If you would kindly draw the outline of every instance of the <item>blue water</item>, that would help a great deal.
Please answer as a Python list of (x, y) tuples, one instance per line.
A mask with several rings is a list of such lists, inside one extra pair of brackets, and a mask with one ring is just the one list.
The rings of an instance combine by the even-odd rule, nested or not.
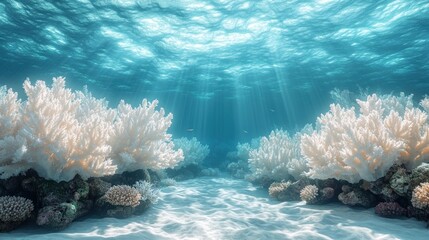
[(113, 108), (121, 98), (136, 106), (143, 98), (159, 99), (161, 107), (174, 114), (173, 125), (170, 130), (174, 137), (196, 137), (211, 148), (211, 159), (216, 159), (235, 147), (237, 142), (268, 134), (274, 127), (293, 131), (315, 121), (317, 116), (327, 111), (331, 101), (329, 93), (333, 88), (353, 90), (366, 89), (370, 92), (415, 94), (416, 101), (429, 92), (429, 1), (397, 1), (265, 0), (255, 1), (233, 0), (141, 0), (19, 1), (5, 0), (0, 2), (0, 86), (5, 84), (22, 93), (21, 84), (26, 77), (50, 81), (54, 76), (66, 76), (68, 88), (81, 89), (85, 84), (96, 97), (105, 97)]

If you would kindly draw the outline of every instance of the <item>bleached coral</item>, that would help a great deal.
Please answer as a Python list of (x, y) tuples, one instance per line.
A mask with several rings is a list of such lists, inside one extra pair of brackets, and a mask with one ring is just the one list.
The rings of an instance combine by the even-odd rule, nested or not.
[(20, 121), (20, 111), (21, 103), (18, 99), (18, 94), (11, 89), (7, 89), (5, 85), (4, 87), (0, 87), (0, 115), (1, 119), (0, 124), (0, 139), (10, 135), (15, 135), (19, 127)]
[(117, 185), (109, 188), (109, 190), (105, 193), (104, 197), (107, 202), (113, 205), (122, 206), (128, 206), (135, 207), (139, 205), (141, 200), (142, 196), (139, 191), (135, 188), (127, 185)]
[(429, 183), (427, 182), (423, 182), (425, 183), (422, 183), (414, 189), (412, 193), (412, 197), (411, 202), (414, 207), (421, 209), (425, 209), (429, 207)]
[(172, 186), (176, 186), (177, 184), (176, 180), (175, 180), (171, 178), (165, 178), (161, 180), (160, 183), (161, 186), (166, 186), (164, 187)]
[[(12, 89), (8, 89), (4, 86), (0, 88), (0, 175), (8, 169), (3, 170), (1, 166), (6, 165), (13, 161), (19, 161), (22, 157), (26, 150), (23, 146), (24, 140), (20, 137), (16, 135), (21, 126), (21, 102), (18, 98), (18, 94), (12, 91)], [(18, 169), (9, 169), (14, 172), (18, 171), (18, 173), (21, 169), (19, 166)], [(24, 170), (26, 169), (24, 166)]]
[(159, 190), (155, 189), (151, 183), (146, 181), (138, 181), (132, 186), (136, 189), (137, 189), (141, 196), (141, 200), (146, 201), (146, 200), (152, 203), (156, 203), (158, 201), (159, 195)]
[(406, 109), (406, 110), (403, 116), (393, 112), (389, 116), (386, 120), (386, 125), (394, 135), (394, 137), (404, 143), (404, 148), (401, 152), (400, 162), (405, 164), (407, 168), (412, 169), (420, 165), (421, 163), (429, 161), (429, 126), (427, 122), (428, 114), (416, 108)]
[(118, 164), (118, 172), (131, 171), (138, 169), (149, 169), (156, 170), (168, 168), (176, 166), (179, 162), (183, 160), (183, 154), (182, 149), (174, 150), (174, 144), (171, 140), (171, 135), (166, 133), (167, 129), (171, 126), (173, 115), (169, 114), (165, 117), (165, 111), (161, 108), (159, 111), (155, 110), (158, 103), (157, 99), (150, 103), (145, 98), (137, 108), (132, 108), (131, 105), (127, 104), (122, 100), (118, 107), (118, 112), (113, 126), (114, 130), (110, 142), (112, 149), (112, 157)]
[(412, 96), (406, 96), (402, 93), (399, 97), (391, 96), (384, 96), (380, 98), (374, 94), (367, 97), (366, 101), (357, 100), (359, 107), (359, 113), (355, 112), (354, 108), (345, 109), (338, 105), (331, 105), (330, 110), (327, 114), (320, 116), (317, 120), (317, 131), (306, 135), (302, 138), (301, 147), (303, 155), (307, 158), (310, 169), (307, 174), (312, 178), (326, 179), (333, 178), (345, 180), (354, 183), (362, 179), (372, 181), (384, 176), (388, 169), (395, 163), (403, 163), (411, 169), (428, 160), (429, 148), (429, 133), (426, 113), (412, 106)]
[(166, 133), (171, 124), (172, 114), (166, 116), (163, 109), (156, 111), (157, 100), (149, 104), (145, 99), (138, 108), (133, 108), (122, 101), (116, 109), (108, 109), (107, 101), (94, 98), (87, 90), (74, 92), (70, 89), (65, 88), (65, 79), (60, 77), (53, 79), (52, 87), (48, 87), (44, 81), (37, 81), (33, 86), (28, 79), (23, 84), (27, 99), (22, 105), (12, 90), (1, 89), (0, 94), (0, 169), (0, 178), (4, 179), (18, 174), (32, 168), (42, 177), (56, 181), (71, 180), (77, 173), (83, 178), (95, 177), (114, 174), (129, 170), (144, 169), (152, 169), (156, 170), (173, 166), (183, 158), (181, 150), (175, 151), (170, 135)]
[(208, 155), (210, 151), (208, 145), (203, 145), (194, 137), (191, 139), (184, 138), (174, 139), (174, 141), (175, 147), (178, 149), (182, 149), (184, 157), (184, 160), (179, 163), (175, 168), (175, 169), (179, 169), (192, 164), (197, 165), (201, 165), (203, 161)]
[(5, 222), (21, 222), (27, 219), (31, 214), (34, 209), (34, 206), (32, 201), (23, 197), (15, 196), (2, 196), (0, 199), (0, 221)]
[(429, 97), (427, 96), (425, 96), (424, 99), (421, 100), (420, 105), (425, 111), (427, 113), (429, 113)]
[(300, 178), (302, 173), (307, 170), (305, 159), (302, 158), (299, 146), (300, 133), (295, 134), (293, 138), (289, 136), (288, 131), (276, 130), (271, 132), (268, 137), (262, 137), (260, 141), (259, 148), (253, 149), (249, 152), (249, 167), (251, 171), (251, 178), (268, 178), (277, 181), (288, 179), (292, 176), (293, 178), (298, 179)]
[[(113, 114), (94, 114), (82, 108), (82, 101), (96, 101), (89, 96), (83, 95), (78, 96), (69, 89), (65, 88), (65, 78), (54, 78), (52, 88), (47, 87), (44, 81), (38, 81), (33, 86), (28, 79), (24, 82), (24, 89), (28, 98), (22, 109), (22, 127), (17, 134), (24, 139), (26, 152), (20, 160), (9, 163), (9, 167), (24, 165), (37, 171), (40, 176), (48, 179), (59, 180), (70, 180), (78, 173), (85, 179), (92, 176), (100, 176), (113, 174), (117, 168), (109, 157), (111, 149), (107, 142), (111, 131), (111, 123)], [(101, 104), (93, 111), (108, 112), (106, 104)], [(6, 171), (2, 177), (8, 177)]]

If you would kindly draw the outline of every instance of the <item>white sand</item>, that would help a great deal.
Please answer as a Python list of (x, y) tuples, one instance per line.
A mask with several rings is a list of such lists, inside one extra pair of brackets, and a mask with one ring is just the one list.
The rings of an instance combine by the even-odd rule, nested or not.
[(177, 186), (163, 188), (161, 192), (161, 200), (143, 215), (127, 219), (87, 219), (83, 221), (75, 222), (64, 231), (51, 233), (29, 226), (24, 227), (7, 234), (0, 234), (0, 239), (56, 239), (102, 239), (106, 238), (123, 239), (234, 239), (335, 239), (414, 239), (429, 239), (429, 231), (426, 227), (426, 223), (410, 219), (403, 220), (382, 218), (375, 215), (373, 209), (365, 210), (352, 209), (346, 206), (334, 204), (319, 206), (309, 206), (301, 202), (281, 203), (268, 197), (267, 192), (256, 188), (247, 182), (228, 178), (200, 178), (177, 183)]

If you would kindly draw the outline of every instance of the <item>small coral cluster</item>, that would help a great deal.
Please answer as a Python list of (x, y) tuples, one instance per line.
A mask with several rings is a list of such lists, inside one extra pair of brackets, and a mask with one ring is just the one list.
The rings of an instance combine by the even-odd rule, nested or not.
[(249, 177), (255, 179), (268, 178), (277, 181), (292, 179), (298, 180), (304, 172), (308, 170), (306, 162), (301, 153), (299, 145), (302, 134), (311, 130), (311, 126), (307, 126), (302, 131), (297, 133), (292, 138), (287, 131), (279, 130), (272, 131), (268, 137), (261, 137), (258, 148), (250, 150), (248, 162), (251, 173)]
[(412, 205), (416, 208), (423, 209), (428, 209), (429, 205), (429, 182), (426, 182), (422, 183), (414, 189), (412, 193), (412, 197), (411, 201)]
[[(85, 180), (78, 176), (69, 181), (64, 181), (58, 182), (51, 180), (47, 180), (38, 176), (36, 172), (31, 170), (24, 175), (15, 176), (4, 180), (0, 178), (0, 232), (13, 230), (25, 221), (29, 221), (33, 222), (39, 226), (51, 229), (63, 229), (80, 217), (94, 213), (102, 217), (110, 217), (123, 218), (141, 214), (152, 204), (156, 203), (160, 194), (148, 180), (152, 178), (156, 178), (157, 174), (152, 171), (139, 170), (132, 172), (126, 172), (109, 176), (92, 178)], [(135, 182), (131, 186), (129, 182)]]
[(130, 186), (126, 185), (119, 185), (117, 186), (113, 186), (110, 188), (108, 190), (105, 194), (105, 198), (107, 202), (113, 205), (126, 206), (136, 207), (136, 206), (140, 204), (140, 201), (142, 197), (138, 190)]
[(250, 141), (250, 143), (238, 143), (236, 147), (236, 151), (228, 152), (227, 157), (229, 161), (227, 168), (228, 171), (233, 177), (242, 179), (246, 177), (246, 175), (249, 175), (250, 171), (248, 162), (250, 150), (255, 149), (259, 147), (260, 138), (255, 138)]
[(4, 196), (0, 198), (0, 222), (20, 222), (24, 221), (29, 218), (34, 209), (34, 206), (32, 201), (23, 197), (15, 196)]
[(310, 203), (314, 202), (319, 194), (318, 195), (319, 190), (317, 186), (315, 185), (306, 185), (300, 192), (300, 196), (301, 200), (306, 201), (304, 202)]

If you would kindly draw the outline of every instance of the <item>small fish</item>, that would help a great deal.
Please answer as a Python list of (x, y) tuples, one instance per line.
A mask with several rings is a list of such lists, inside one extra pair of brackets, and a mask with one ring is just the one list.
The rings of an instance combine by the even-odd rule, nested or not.
[(248, 132), (249, 131), (243, 130), (243, 133), (247, 134)]
[(273, 109), (269, 109), (269, 111), (274, 112), (276, 111)]
[(188, 132), (191, 132), (195, 130), (193, 128), (189, 128), (185, 130)]

